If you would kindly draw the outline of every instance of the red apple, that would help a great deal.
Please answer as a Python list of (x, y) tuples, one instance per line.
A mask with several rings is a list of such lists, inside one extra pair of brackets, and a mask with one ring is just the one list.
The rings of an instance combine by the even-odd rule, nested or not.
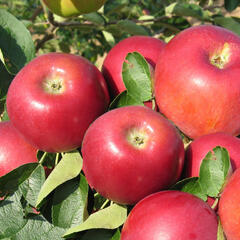
[(12, 81), (7, 96), (7, 109), (9, 117), (13, 124), (25, 138), (29, 142), (37, 148), (47, 152), (58, 152), (69, 151), (80, 146), (82, 141), (83, 136), (90, 123), (106, 111), (109, 101), (108, 93), (105, 81), (100, 72), (96, 67), (87, 60), (82, 57), (74, 55), (61, 53), (48, 53), (34, 59), (21, 70)]
[(108, 83), (111, 97), (113, 98), (126, 89), (124, 83), (122, 79), (122, 66), (125, 59), (128, 53), (137, 51), (146, 59), (150, 66), (154, 69), (157, 61), (161, 52), (165, 45), (165, 44), (162, 40), (158, 39), (148, 36), (132, 36), (121, 41), (114, 46), (108, 53), (103, 63), (102, 70), (103, 75)]
[(218, 211), (220, 219), (222, 226), (227, 238), (227, 240), (236, 240), (240, 239), (240, 207), (239, 209), (240, 203), (240, 169), (238, 168), (233, 174), (224, 189), (219, 202), (219, 211)]
[(199, 176), (200, 166), (207, 153), (217, 146), (220, 146), (226, 148), (229, 153), (232, 168), (233, 172), (235, 169), (240, 167), (240, 139), (236, 137), (226, 133), (211, 133), (213, 134), (208, 134), (200, 137), (191, 142), (191, 144), (187, 147), (185, 164), (186, 164), (185, 172), (186, 172), (185, 176), (188, 177), (192, 177)]
[(25, 141), (19, 133), (13, 126), (10, 121), (5, 121), (7, 122), (0, 122), (0, 172), (0, 176), (2, 176), (8, 173), (18, 167), (24, 164), (28, 163), (37, 162), (37, 149), (32, 146)]
[(107, 112), (94, 121), (85, 134), (82, 146), (83, 166), (83, 170), (90, 186), (100, 193), (101, 195), (118, 203), (125, 204), (134, 204), (146, 196), (159, 190), (166, 189), (177, 181), (182, 171), (184, 156), (184, 149), (182, 139), (174, 126), (167, 120), (158, 113), (147, 107), (141, 106), (126, 106)]
[(155, 97), (160, 111), (169, 119), (174, 122), (179, 129), (188, 136), (193, 139), (206, 134), (217, 132), (226, 132), (232, 135), (236, 135), (240, 134), (240, 54), (240, 37), (228, 30), (220, 27), (209, 25), (203, 25), (186, 29), (174, 37), (163, 50), (155, 69)]
[(139, 202), (131, 211), (123, 227), (121, 235), (121, 240), (195, 240), (217, 240), (217, 235), (218, 223), (216, 214), (214, 212), (204, 201), (188, 193), (177, 191), (171, 191), (163, 191), (150, 195)]

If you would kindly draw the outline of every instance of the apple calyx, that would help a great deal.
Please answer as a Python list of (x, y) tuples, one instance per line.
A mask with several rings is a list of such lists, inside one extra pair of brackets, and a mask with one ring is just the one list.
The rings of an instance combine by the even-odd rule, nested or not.
[(45, 92), (52, 94), (59, 94), (63, 93), (65, 88), (64, 83), (64, 79), (60, 77), (50, 77), (52, 78), (47, 78), (43, 83), (43, 88)]
[(230, 54), (230, 47), (228, 43), (224, 43), (223, 47), (222, 49), (218, 49), (215, 53), (210, 56), (210, 60), (211, 64), (215, 66), (220, 69), (223, 69), (225, 65), (229, 62)]
[(147, 132), (142, 129), (130, 129), (127, 134), (127, 138), (128, 142), (136, 148), (141, 149), (145, 147), (148, 139), (149, 138)]

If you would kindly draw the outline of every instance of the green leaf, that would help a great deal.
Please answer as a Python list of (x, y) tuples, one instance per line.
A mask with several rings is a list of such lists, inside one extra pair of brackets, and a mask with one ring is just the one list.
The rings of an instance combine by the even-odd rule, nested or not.
[(67, 182), (57, 188), (55, 192), (53, 197), (52, 216), (53, 225), (64, 228), (69, 228), (80, 224), (86, 219), (88, 215), (87, 211), (88, 189), (88, 184), (84, 176), (80, 174), (80, 181), (75, 179)]
[(45, 173), (44, 168), (40, 165), (38, 165), (33, 171), (29, 177), (20, 185), (20, 189), (25, 199), (31, 206), (35, 206), (36, 204), (37, 198), (41, 188), (44, 183), (45, 179)]
[(147, 28), (141, 27), (143, 26), (138, 25), (134, 22), (130, 20), (126, 20), (128, 19), (124, 20), (120, 20), (117, 24), (117, 27), (123, 31), (124, 32), (126, 32), (132, 35), (149, 35), (149, 32), (145, 29)]
[(33, 214), (26, 215), (23, 208), (22, 203), (22, 194), (20, 190), (18, 190), (13, 193), (7, 196), (4, 200), (0, 201), (0, 239), (11, 240), (21, 240), (26, 239), (37, 240), (44, 239), (59, 240), (63, 240), (62, 236), (66, 229), (60, 228), (54, 226), (50, 223), (41, 215)]
[(6, 238), (10, 237), (18, 232), (26, 225), (27, 221), (27, 220), (23, 218), (24, 214), (22, 206), (20, 200), (22, 195), (18, 192), (16, 192), (7, 197), (4, 201), (0, 201), (0, 223), (1, 221), (0, 228), (0, 239)]
[(205, 201), (207, 200), (207, 196), (214, 197), (218, 197), (224, 185), (230, 169), (231, 168), (229, 155), (227, 149), (217, 146), (213, 150), (208, 152), (208, 153), (201, 163), (199, 177), (187, 178), (180, 181), (175, 184), (171, 189), (174, 190), (178, 190), (191, 193), (197, 196)]
[(121, 93), (113, 100), (109, 106), (109, 110), (116, 108), (123, 107), (123, 106), (136, 105), (140, 105), (144, 106), (144, 104), (140, 101), (136, 100), (131, 96), (130, 96), (126, 90)]
[(225, 182), (230, 166), (230, 160), (229, 155), (226, 149), (218, 146), (213, 149), (213, 152), (209, 152), (206, 156), (202, 162), (200, 169), (199, 177), (199, 181), (204, 192), (209, 196), (214, 197), (218, 197), (219, 194)]
[(88, 219), (80, 225), (69, 229), (64, 235), (64, 237), (66, 237), (78, 232), (91, 229), (100, 229), (98, 228), (105, 229), (115, 229), (122, 225), (125, 221), (127, 217), (127, 207), (116, 204), (113, 204), (108, 207), (98, 211), (90, 215)]
[(50, 223), (43, 217), (39, 215), (32, 215), (31, 217), (27, 218), (27, 222), (25, 226), (18, 232), (13, 236), (11, 236), (11, 240), (25, 240), (29, 239), (34, 240), (46, 239), (57, 240), (64, 240), (64, 238), (62, 238), (63, 233), (67, 230), (62, 228), (56, 227), (54, 226)]
[(150, 68), (147, 62), (143, 56), (139, 53), (138, 52), (134, 52), (132, 53), (128, 53), (123, 64), (122, 75), (123, 81), (127, 90), (127, 94), (131, 96), (134, 99), (140, 102), (144, 102), (149, 100), (152, 99), (152, 88), (151, 77)]
[(112, 48), (115, 44), (115, 40), (113, 36), (110, 32), (104, 31), (102, 31), (103, 35), (105, 39)]
[(111, 240), (112, 238), (112, 234), (113, 236), (112, 230), (100, 229), (92, 229), (94, 230), (90, 230), (85, 233), (81, 239), (82, 240)]
[(21, 184), (29, 178), (34, 171), (39, 165), (38, 163), (27, 163), (29, 164), (25, 164), (17, 168), (5, 175), (1, 177), (0, 178), (0, 196), (4, 196), (6, 193), (16, 191)]
[(237, 8), (237, 7), (240, 3), (240, 1), (238, 0), (224, 0), (224, 6), (226, 10), (230, 12)]
[(34, 58), (35, 54), (35, 48), (30, 33), (21, 21), (20, 21), (11, 14), (4, 9), (0, 9), (0, 48), (2, 52), (4, 58), (4, 62), (6, 67), (10, 73), (15, 74), (27, 63)]
[(194, 17), (198, 19), (203, 20), (209, 18), (208, 14), (202, 8), (202, 7), (196, 4), (183, 3), (179, 3), (175, 2), (176, 3), (173, 3), (167, 7), (165, 9), (166, 14), (173, 14), (179, 16), (187, 16)]
[(178, 182), (173, 186), (172, 185), (171, 190), (177, 190), (190, 193), (200, 198), (205, 201), (207, 200), (207, 194), (203, 191), (199, 182), (199, 178), (197, 177), (194, 177), (190, 178), (186, 178)]
[(46, 239), (57, 240), (64, 239), (60, 236), (67, 230), (61, 228), (55, 227), (51, 224), (43, 217), (35, 214), (31, 214), (30, 217), (26, 217), (22, 207), (21, 200), (21, 195), (20, 191), (16, 191), (15, 193), (9, 196), (4, 200), (0, 202), (0, 239), (20, 240), (25, 239), (33, 239), (31, 240)]
[(9, 121), (10, 120), (7, 112), (6, 106), (6, 102), (4, 101), (5, 102), (4, 105), (4, 109), (0, 119), (0, 121)]
[(111, 239), (112, 240), (120, 240), (121, 234), (119, 229), (117, 229), (117, 230)]
[(93, 13), (85, 14), (83, 16), (84, 18), (89, 21), (95, 23), (99, 25), (103, 25), (105, 24), (105, 20), (103, 16), (97, 12), (91, 12)]
[(217, 236), (217, 240), (226, 240), (223, 229), (219, 218), (218, 223), (218, 229)]
[(13, 75), (9, 74), (2, 62), (0, 60), (0, 101), (6, 98), (6, 93), (7, 95), (8, 88), (11, 82), (14, 77)]
[(124, 9), (124, 7), (129, 5), (129, 0), (116, 0), (114, 1), (106, 1), (106, 3), (104, 5), (104, 15), (109, 15), (115, 13), (117, 14), (123, 7)]
[(234, 32), (239, 35), (240, 35), (240, 23), (233, 18), (231, 17), (214, 17), (214, 19), (213, 19), (215, 23), (216, 24), (223, 27), (228, 29)]
[(39, 206), (43, 199), (57, 187), (63, 183), (69, 180), (74, 178), (79, 175), (82, 168), (82, 159), (80, 154), (77, 150), (71, 152), (65, 153), (63, 157), (56, 167), (53, 170), (44, 183), (38, 196), (36, 206)]

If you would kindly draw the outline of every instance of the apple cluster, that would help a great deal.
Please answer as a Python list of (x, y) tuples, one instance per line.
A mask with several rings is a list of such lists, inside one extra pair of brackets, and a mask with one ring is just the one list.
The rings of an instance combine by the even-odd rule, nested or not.
[[(147, 36), (135, 36), (122, 40), (111, 49), (104, 60), (101, 71), (86, 59), (80, 56), (63, 53), (49, 53), (36, 57), (21, 70), (12, 81), (8, 91), (6, 104), (10, 121), (0, 123), (0, 177), (22, 164), (37, 161), (36, 152), (40, 150), (47, 152), (66, 152), (76, 149), (81, 151), (83, 159), (83, 171), (90, 186), (104, 197), (119, 204), (132, 205), (133, 207), (122, 229), (121, 240), (149, 239), (174, 240), (217, 240), (218, 222), (218, 215), (228, 240), (240, 240), (240, 214), (239, 210), (240, 198), (240, 139), (236, 136), (240, 135), (240, 37), (226, 29), (215, 26), (203, 25), (184, 30), (166, 44), (161, 40)], [(168, 189), (182, 178), (199, 177), (200, 166), (206, 154), (217, 146), (225, 147), (229, 153), (231, 165), (228, 180), (222, 191), (218, 207), (213, 210), (208, 203), (189, 193)], [(144, 102), (145, 106), (125, 106), (109, 110), (109, 103), (127, 89), (123, 81), (122, 71), (126, 56), (131, 52), (138, 52), (145, 58), (151, 73), (152, 96), (156, 101), (157, 107), (152, 106), (152, 102)], [(189, 139), (189, 144), (184, 147), (183, 136)], [(52, 1), (43, 0), (48, 4)], [(105, 1), (98, 1), (101, 5)]]

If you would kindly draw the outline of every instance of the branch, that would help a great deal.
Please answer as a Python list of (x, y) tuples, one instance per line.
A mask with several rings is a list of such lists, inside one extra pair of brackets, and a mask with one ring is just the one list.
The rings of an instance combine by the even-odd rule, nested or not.
[(54, 38), (54, 32), (56, 28), (55, 26), (50, 26), (43, 38), (36, 41), (36, 51), (38, 51), (44, 44), (46, 42)]
[(41, 5), (37, 7), (34, 12), (30, 19), (31, 22), (34, 22), (36, 18), (43, 10), (43, 9), (42, 5)]
[(96, 27), (97, 25), (91, 22), (87, 21), (83, 22), (85, 23), (76, 22), (78, 21), (64, 22), (58, 22), (54, 20), (54, 17), (52, 13), (50, 11), (48, 14), (48, 20), (50, 24), (56, 27), (76, 27), (89, 25), (88, 26)]
[[(82, 23), (76, 21), (64, 22), (58, 22), (54, 20), (54, 17), (52, 13), (50, 11), (48, 14), (48, 20), (50, 24), (56, 27), (77, 27), (81, 26), (98, 27), (98, 25), (88, 21), (86, 21)], [(149, 22), (159, 23), (160, 24), (166, 28), (167, 28), (175, 32), (179, 32), (180, 30), (174, 26), (163, 22), (160, 22), (165, 19), (168, 19), (168, 17), (164, 16), (162, 16), (157, 18), (151, 19), (140, 20), (136, 19), (130, 19), (137, 24), (143, 24)], [(104, 27), (111, 25), (113, 25), (118, 23), (118, 21), (113, 21), (111, 22), (105, 23)]]

